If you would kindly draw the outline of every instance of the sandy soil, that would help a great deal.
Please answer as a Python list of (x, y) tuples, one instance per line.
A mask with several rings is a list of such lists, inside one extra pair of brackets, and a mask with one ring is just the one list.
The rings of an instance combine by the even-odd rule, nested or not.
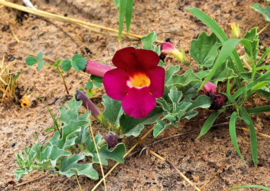
[[(238, 144), (249, 168), (246, 168), (234, 149), (228, 131), (228, 125), (218, 125), (207, 134), (199, 140), (193, 140), (198, 136), (198, 131), (174, 138), (151, 146), (152, 150), (170, 161), (196, 185), (200, 187), (228, 160), (223, 169), (205, 188), (204, 190), (215, 191), (238, 185), (257, 184), (270, 187), (270, 143), (269, 139), (258, 136), (258, 168), (253, 167), (248, 133), (238, 130)], [(189, 13), (183, 10), (193, 7), (198, 7), (214, 18), (230, 37), (231, 35), (226, 24), (234, 22), (240, 24), (242, 33), (257, 25), (261, 29), (267, 24), (261, 15), (249, 8), (255, 2), (251, 0), (228, 0), (224, 1), (216, 0), (196, 1), (154, 0), (148, 1), (140, 0), (135, 2), (132, 22), (130, 32), (141, 35), (145, 35), (152, 31), (157, 31), (159, 40), (170, 38), (176, 47), (189, 51), (191, 40), (196, 38), (202, 31), (211, 32), (208, 28)], [(80, 190), (75, 177), (69, 178), (59, 175), (53, 175), (46, 172), (34, 172), (22, 178), (22, 182), (49, 174), (44, 178), (16, 188), (11, 184), (15, 179), (14, 170), (18, 167), (15, 163), (15, 155), (23, 150), (25, 146), (31, 146), (34, 142), (35, 132), (39, 135), (38, 140), (42, 140), (46, 135), (52, 135), (43, 131), (52, 125), (52, 119), (43, 104), (34, 97), (30, 100), (38, 102), (30, 107), (23, 109), (17, 104), (8, 105), (0, 104), (0, 190)], [(15, 62), (13, 70), (26, 69), (25, 58), (31, 54), (35, 55), (40, 51), (44, 52), (44, 56), (54, 60), (70, 58), (75, 52), (86, 56), (76, 44), (58, 28), (42, 19), (26, 16), (22, 16), (21, 12), (3, 7), (0, 10), (0, 42), (0, 58), (5, 57), (5, 64)], [(108, 190), (114, 191), (123, 190), (194, 190), (190, 185), (165, 163), (153, 156), (144, 154), (140, 156), (136, 153), (126, 159), (125, 164), (119, 165), (106, 179)], [(114, 6), (114, 1), (82, 0), (78, 1), (66, 0), (32, 0), (33, 4), (39, 9), (50, 12), (117, 29), (118, 25), (118, 13)], [(76, 40), (82, 48), (88, 48), (90, 51), (88, 55), (92, 60), (111, 64), (111, 59), (117, 49), (129, 46), (141, 46), (141, 42), (124, 39), (120, 44), (115, 37), (103, 35), (91, 32), (81, 27), (57, 21), (53, 21)], [(63, 105), (70, 97), (66, 95), (60, 76), (51, 69), (45, 67), (38, 73), (35, 68), (21, 73), (19, 84), (22, 96), (28, 89), (41, 97), (49, 104), (58, 97), (58, 101), (50, 106), (54, 113), (58, 115), (58, 108)], [(155, 140), (150, 134), (143, 143), (147, 145), (157, 140), (190, 130), (199, 129), (212, 111), (205, 111), (190, 121), (184, 120), (179, 123), (179, 128), (166, 130)], [(64, 74), (68, 84), (68, 89), (73, 94), (77, 88), (83, 88), (88, 76), (76, 72), (72, 70)], [(251, 117), (257, 129), (260, 133), (270, 134), (269, 113)], [(258, 97), (253, 97), (247, 102), (247, 108), (269, 104), (267, 101)], [(78, 177), (83, 190), (90, 190), (97, 182), (84, 177)], [(167, 57), (165, 66), (180, 64), (171, 57)], [(16, 42), (11, 30), (4, 30), (7, 25), (11, 26), (21, 43)], [(137, 139), (125, 140), (128, 148), (135, 144)], [(262, 41), (263, 46), (269, 46), (270, 42), (267, 38)], [(270, 35), (270, 29), (268, 28), (259, 35)], [(104, 167), (106, 173), (115, 163), (111, 161), (108, 167)], [(104, 134), (105, 132), (97, 124), (94, 128)], [(227, 121), (223, 115), (216, 123)], [(15, 18), (20, 18), (20, 23), (14, 24)], [(100, 88), (96, 98), (104, 91)], [(102, 183), (97, 190), (104, 190)], [(101, 108), (100, 99), (95, 99)], [(134, 150), (138, 151), (144, 146), (140, 146)], [(182, 65), (183, 72), (188, 68)], [(198, 183), (193, 180), (198, 178)], [(147, 127), (143, 133), (151, 127)], [(193, 63), (194, 69), (197, 65)]]

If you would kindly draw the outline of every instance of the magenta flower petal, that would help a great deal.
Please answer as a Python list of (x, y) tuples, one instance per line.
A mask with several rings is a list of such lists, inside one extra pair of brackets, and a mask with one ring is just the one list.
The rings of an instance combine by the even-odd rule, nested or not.
[(129, 90), (128, 86), (127, 85), (127, 81), (129, 78), (129, 76), (120, 68), (116, 68), (105, 73), (103, 80), (103, 85), (104, 83), (105, 90), (109, 97), (116, 100), (121, 100), (125, 97)]
[(134, 70), (136, 67), (136, 60), (132, 54), (133, 51), (136, 50), (135, 48), (131, 47), (126, 47), (128, 48), (124, 48), (117, 51), (114, 56), (112, 60), (113, 63), (117, 68), (121, 68), (127, 72), (130, 71), (134, 71)]
[(148, 76), (150, 79), (150, 86), (149, 88), (151, 93), (152, 93), (154, 97), (158, 98), (162, 96), (164, 91), (165, 76), (165, 72), (164, 68), (158, 66), (152, 69), (148, 72)]
[(157, 53), (153, 52), (152, 50), (136, 49), (131, 53), (136, 57), (137, 62), (136, 64), (139, 68), (141, 70), (148, 70), (158, 65), (160, 59)]
[(160, 59), (158, 55), (154, 52), (150, 50), (138, 49), (136, 49), (132, 47), (128, 47), (117, 51), (114, 56), (112, 61), (114, 65), (118, 68), (121, 68), (130, 75), (137, 72), (142, 72), (147, 73), (148, 70), (158, 65)]
[(134, 118), (142, 118), (146, 117), (149, 113), (151, 111), (155, 108), (156, 104), (156, 100), (154, 96), (153, 95), (149, 93), (149, 88), (147, 87), (143, 87), (145, 88), (130, 88), (130, 89), (127, 96), (125, 96), (122, 100), (122, 107), (126, 114)]

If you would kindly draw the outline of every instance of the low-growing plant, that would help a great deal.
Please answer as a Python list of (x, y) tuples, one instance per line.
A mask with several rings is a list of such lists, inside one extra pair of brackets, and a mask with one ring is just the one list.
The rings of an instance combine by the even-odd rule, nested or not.
[[(157, 46), (153, 45), (157, 38), (156, 32), (152, 32), (142, 38), (142, 48), (127, 47), (117, 51), (112, 59), (114, 67), (91, 61), (87, 61), (77, 54), (73, 56), (71, 60), (58, 61), (54, 65), (50, 65), (62, 75), (61, 67), (63, 71), (68, 71), (72, 67), (77, 71), (83, 71), (92, 75), (86, 85), (87, 92), (77, 90), (72, 101), (67, 102), (67, 109), (61, 107), (59, 121), (56, 126), (54, 135), (47, 143), (36, 143), (30, 148), (25, 148), (24, 154), (17, 154), (17, 162), (20, 167), (15, 171), (17, 180), (33, 170), (50, 170), (55, 173), (63, 174), (69, 177), (75, 175), (84, 175), (92, 179), (98, 179), (98, 174), (91, 164), (96, 163), (107, 165), (107, 158), (123, 163), (126, 149), (124, 143), (117, 143), (124, 137), (132, 136), (137, 137), (146, 125), (154, 124), (153, 136), (157, 138), (166, 128), (177, 127), (181, 119), (190, 119), (196, 116), (199, 108), (214, 110), (205, 122), (198, 137), (199, 138), (207, 133), (217, 118), (222, 115), (229, 118), (229, 131), (233, 145), (240, 157), (245, 163), (237, 143), (236, 128), (238, 120), (242, 120), (249, 127), (252, 157), (255, 167), (257, 163), (257, 145), (256, 132), (250, 115), (270, 111), (270, 106), (251, 108), (245, 108), (245, 101), (255, 94), (262, 96), (269, 100), (270, 96), (269, 88), (270, 80), (269, 66), (262, 62), (270, 52), (270, 48), (267, 48), (263, 55), (258, 58), (258, 51), (259, 37), (257, 33), (257, 28), (253, 28), (245, 34), (243, 38), (235, 39), (229, 39), (217, 23), (197, 8), (187, 9), (210, 28), (214, 32), (208, 35), (203, 31), (197, 39), (191, 42), (190, 55), (198, 65), (199, 71), (195, 73), (193, 69), (189, 69), (180, 75), (180, 66), (176, 65), (165, 69), (163, 59), (168, 53), (175, 56), (179, 61), (188, 66), (190, 62), (184, 52), (177, 49), (169, 42)], [(89, 93), (93, 86), (101, 87), (103, 82), (106, 93), (102, 98), (105, 109), (102, 114), (89, 98), (93, 94)], [(108, 132), (106, 136), (98, 134), (94, 137), (90, 135), (91, 126), (90, 113)], [(44, 62), (39, 52), (38, 58), (28, 57), (26, 61), (29, 66), (39, 62), (38, 71), (43, 66)], [(241, 43), (239, 51), (245, 50), (245, 55), (240, 58), (235, 47)], [(218, 92), (217, 87), (222, 83), (227, 84), (225, 89)], [(79, 113), (79, 109), (82, 104), (87, 109), (86, 113)], [(232, 32), (236, 37), (240, 37), (240, 30)], [(241, 63), (245, 58), (245, 65)], [(238, 26), (233, 30), (239, 30)], [(260, 188), (265, 188), (261, 186), (254, 186)]]

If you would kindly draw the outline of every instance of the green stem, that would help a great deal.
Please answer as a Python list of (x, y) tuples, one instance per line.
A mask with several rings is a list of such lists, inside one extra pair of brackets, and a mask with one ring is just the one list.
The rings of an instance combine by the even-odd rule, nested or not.
[(58, 65), (57, 67), (47, 64), (45, 64), (45, 65), (54, 69), (57, 70), (61, 77), (63, 81), (64, 87), (65, 85), (65, 89), (67, 93), (68, 95), (69, 93), (66, 83), (65, 79), (63, 75), (63, 72), (59, 69)]
[(98, 144), (99, 148), (100, 147), (104, 145), (107, 144), (106, 140), (104, 139), (102, 139)]
[(60, 75), (63, 81), (63, 83), (65, 87), (67, 94), (69, 94), (69, 93), (66, 83), (65, 79), (63, 75), (63, 73), (59, 68), (58, 66), (57, 68), (56, 68)]

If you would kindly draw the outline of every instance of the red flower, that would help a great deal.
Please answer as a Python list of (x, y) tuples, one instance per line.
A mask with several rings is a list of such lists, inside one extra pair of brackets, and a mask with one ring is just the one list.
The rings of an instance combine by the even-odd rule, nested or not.
[(131, 47), (127, 47), (116, 52), (113, 58), (112, 62), (118, 68), (108, 71), (104, 76), (103, 81), (106, 92), (110, 98), (117, 100), (122, 101), (122, 107), (126, 114), (132, 117), (137, 118), (141, 118), (145, 117), (155, 108), (156, 104), (156, 98), (162, 97), (164, 90), (165, 72), (164, 68), (157, 66), (159, 62), (159, 56), (154, 52), (150, 50), (138, 49)]

